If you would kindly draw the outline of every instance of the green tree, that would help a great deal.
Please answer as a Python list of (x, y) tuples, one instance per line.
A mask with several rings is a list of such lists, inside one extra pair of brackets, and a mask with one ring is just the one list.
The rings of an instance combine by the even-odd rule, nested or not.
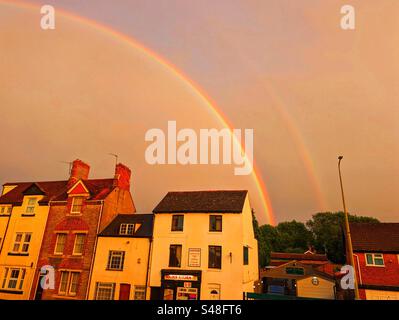
[[(314, 236), (314, 245), (317, 252), (322, 253), (326, 253), (328, 257), (332, 262), (339, 263), (345, 263), (345, 256), (344, 233), (343, 234), (344, 226), (344, 212), (321, 212), (313, 215), (311, 220), (306, 223), (307, 226)], [(349, 215), (349, 222), (368, 222), (379, 223), (377, 219), (370, 217), (351, 215)]]
[(280, 244), (278, 248), (284, 252), (300, 253), (304, 253), (314, 241), (312, 232), (307, 229), (304, 223), (293, 220), (294, 221), (288, 222), (282, 222), (277, 225), (277, 231), (279, 235), (279, 242)]

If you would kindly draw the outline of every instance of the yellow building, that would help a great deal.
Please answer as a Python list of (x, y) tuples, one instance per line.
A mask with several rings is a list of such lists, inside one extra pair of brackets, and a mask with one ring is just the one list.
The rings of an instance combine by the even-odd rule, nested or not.
[(30, 183), (5, 184), (0, 199), (0, 235), (1, 239), (0, 250), (0, 299), (24, 300), (28, 300), (40, 250), (49, 210), (48, 201), (53, 195), (57, 194), (64, 185), (58, 182), (40, 182), (36, 183), (28, 182)]
[(169, 192), (155, 209), (153, 247), (150, 264), (149, 293), (151, 299), (179, 300), (194, 299), (243, 299), (244, 292), (254, 292), (254, 282), (258, 280), (258, 249), (252, 223), (252, 213), (247, 191), (199, 191), (195, 192)]
[(97, 247), (95, 253), (94, 265), (90, 282), (89, 295), (89, 300), (145, 300), (148, 275), (148, 271), (151, 243), (153, 224), (153, 214), (123, 214), (116, 217), (98, 236)]

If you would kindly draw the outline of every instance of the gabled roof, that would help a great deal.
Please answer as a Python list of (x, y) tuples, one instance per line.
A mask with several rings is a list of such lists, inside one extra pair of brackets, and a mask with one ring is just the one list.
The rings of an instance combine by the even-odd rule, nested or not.
[[(40, 204), (47, 204), (50, 200), (55, 201), (65, 201), (69, 195), (67, 194), (68, 188), (68, 180), (63, 181), (55, 181), (33, 182), (23, 182), (7, 183), (3, 186), (12, 186), (16, 185), (16, 187), (2, 196), (0, 196), (0, 204), (6, 204), (21, 205), (22, 203), (25, 191), (32, 188), (32, 186), (37, 186), (38, 189), (44, 193), (44, 197), (40, 202)], [(108, 194), (113, 190), (113, 179), (92, 179), (82, 181), (90, 193), (90, 200), (100, 200), (105, 199)]]
[(350, 227), (352, 243), (354, 251), (363, 252), (394, 252), (399, 253), (399, 223), (350, 223)]
[(174, 192), (168, 192), (167, 194), (156, 207), (153, 211), (155, 213), (240, 213), (242, 212), (246, 196), (248, 192), (247, 190), (222, 190), (220, 191), (196, 191)]
[(328, 262), (328, 257), (324, 254), (309, 254), (291, 253), (271, 252), (271, 259), (286, 260), (298, 260), (313, 261), (323, 261)]
[[(136, 214), (120, 214), (115, 217), (113, 221), (98, 235), (104, 237), (118, 237), (141, 238), (148, 238), (152, 237), (153, 231), (153, 224), (154, 214), (140, 214), (134, 213)], [(132, 224), (142, 224), (136, 231), (133, 235), (123, 235), (119, 234), (121, 223)]]

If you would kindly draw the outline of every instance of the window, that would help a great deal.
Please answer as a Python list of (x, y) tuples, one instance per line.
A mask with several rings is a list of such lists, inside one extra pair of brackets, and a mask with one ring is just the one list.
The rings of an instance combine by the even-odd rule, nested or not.
[(125, 253), (124, 251), (109, 251), (108, 265), (107, 268), (109, 270), (123, 270), (124, 261)]
[(74, 197), (72, 200), (71, 213), (74, 214), (80, 214), (82, 211), (83, 204), (84, 198), (82, 197)]
[(25, 277), (25, 274), (26, 270), (22, 268), (5, 268), (4, 273), (4, 275), (2, 283), (2, 289), (13, 290), (19, 291), (22, 290)]
[(79, 277), (79, 272), (65, 271), (61, 271), (60, 285), (59, 288), (59, 294), (63, 295), (67, 295), (74, 296), (77, 294), (77, 290)]
[(384, 266), (384, 263), (383, 254), (375, 254), (367, 253), (366, 256), (366, 265), (369, 266)]
[(249, 259), (249, 248), (246, 246), (244, 246), (243, 249), (243, 263), (244, 265), (248, 265)]
[(171, 231), (183, 231), (184, 217), (183, 215), (173, 215), (172, 218), (172, 224)]
[(208, 268), (221, 269), (221, 257), (222, 247), (220, 246), (209, 246), (209, 255)]
[(170, 245), (169, 265), (169, 267), (181, 267), (182, 245)]
[(122, 235), (133, 235), (135, 230), (135, 224), (128, 224), (122, 223), (120, 226), (120, 232), (118, 232)]
[(31, 233), (16, 233), (16, 235), (12, 251), (14, 253), (28, 253), (30, 243), (31, 239)]
[(11, 214), (12, 208), (11, 206), (1, 206), (0, 209), (0, 215), (7, 215)]
[(86, 234), (76, 234), (75, 239), (74, 247), (73, 251), (73, 255), (81, 255), (83, 254), (85, 239)]
[(212, 215), (210, 216), (209, 225), (209, 231), (214, 232), (221, 232), (222, 230), (222, 216), (220, 215)]
[(95, 300), (113, 300), (114, 298), (115, 287), (115, 283), (110, 283), (98, 282), (96, 283)]
[(135, 286), (134, 295), (134, 300), (145, 300), (146, 287), (144, 286)]
[(34, 215), (35, 207), (37, 202), (37, 198), (30, 198), (29, 197), (28, 202), (26, 209), (26, 214)]
[(55, 247), (54, 254), (63, 254), (67, 237), (67, 234), (63, 233), (58, 233), (57, 235)]

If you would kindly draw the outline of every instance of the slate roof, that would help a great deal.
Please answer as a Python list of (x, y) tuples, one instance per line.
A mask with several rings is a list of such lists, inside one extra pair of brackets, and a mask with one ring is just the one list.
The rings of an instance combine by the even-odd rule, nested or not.
[(363, 252), (394, 252), (399, 253), (399, 223), (350, 223), (350, 227), (353, 249), (354, 251)]
[[(36, 186), (44, 194), (44, 198), (38, 203), (45, 204), (51, 200), (56, 201), (65, 201), (67, 198), (68, 184), (68, 180), (64, 181), (55, 181), (33, 182), (23, 182), (7, 183), (3, 186), (11, 186), (16, 185), (16, 187), (2, 196), (0, 196), (0, 204), (4, 204), (21, 205), (24, 197), (24, 192), (32, 186)], [(89, 200), (100, 200), (105, 199), (108, 194), (113, 190), (113, 179), (90, 179), (82, 181), (90, 192), (90, 196)]]
[(242, 212), (245, 199), (248, 192), (247, 190), (220, 190), (218, 191), (196, 191), (174, 192), (168, 192), (167, 194), (155, 208), (152, 212), (156, 213), (240, 213)]
[[(154, 214), (140, 214), (134, 213), (136, 214), (121, 214), (117, 215), (105, 229), (101, 232), (100, 232), (99, 236), (108, 237), (118, 237), (141, 238), (148, 238), (152, 237), (153, 231), (153, 224)], [(137, 224), (141, 224), (140, 228), (132, 235), (120, 235), (119, 232), (121, 223)]]

